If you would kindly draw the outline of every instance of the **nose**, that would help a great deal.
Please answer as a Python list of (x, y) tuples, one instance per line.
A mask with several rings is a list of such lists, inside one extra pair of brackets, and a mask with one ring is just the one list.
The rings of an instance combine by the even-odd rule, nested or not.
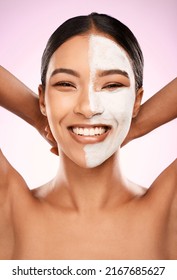
[(103, 113), (104, 111), (103, 105), (101, 103), (100, 99), (98, 95), (100, 93), (93, 92), (92, 93), (84, 94), (82, 92), (78, 98), (77, 103), (74, 109), (74, 113), (83, 115), (86, 118), (91, 118), (95, 115), (99, 115)]

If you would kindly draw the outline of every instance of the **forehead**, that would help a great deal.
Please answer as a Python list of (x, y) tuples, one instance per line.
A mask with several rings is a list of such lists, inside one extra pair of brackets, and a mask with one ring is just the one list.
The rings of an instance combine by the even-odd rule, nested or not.
[(132, 72), (132, 67), (128, 55), (121, 46), (111, 39), (104, 36), (96, 35), (91, 35), (89, 41), (89, 56), (91, 63), (94, 67), (106, 70), (111, 69), (115, 69), (117, 68), (121, 70), (125, 70), (128, 72)]
[(104, 70), (117, 68), (121, 70), (125, 70), (128, 72), (132, 72), (132, 68), (130, 60), (127, 54), (120, 45), (111, 39), (103, 35), (91, 34), (87, 35), (79, 35), (72, 38), (68, 40), (64, 43), (55, 51), (50, 60), (48, 70), (59, 67), (63, 67), (74, 68), (74, 70), (78, 70), (87, 65), (89, 68), (100, 69)]

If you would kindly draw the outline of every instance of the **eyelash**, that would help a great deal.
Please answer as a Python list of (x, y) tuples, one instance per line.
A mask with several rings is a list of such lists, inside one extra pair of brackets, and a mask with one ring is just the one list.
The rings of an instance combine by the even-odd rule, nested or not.
[(120, 83), (111, 83), (106, 85), (101, 89), (108, 89), (106, 88), (110, 89), (113, 89), (123, 87), (124, 85)]
[[(123, 87), (124, 85), (120, 83), (112, 83), (108, 84), (101, 88), (104, 89), (108, 89), (112, 90), (111, 89), (113, 90), (117, 88)], [(56, 82), (58, 83), (54, 84), (54, 86), (58, 86), (62, 87), (67, 88), (71, 87), (76, 88), (76, 86), (69, 82)]]
[(72, 87), (76, 88), (72, 83), (68, 82), (57, 82), (54, 86), (68, 87)]

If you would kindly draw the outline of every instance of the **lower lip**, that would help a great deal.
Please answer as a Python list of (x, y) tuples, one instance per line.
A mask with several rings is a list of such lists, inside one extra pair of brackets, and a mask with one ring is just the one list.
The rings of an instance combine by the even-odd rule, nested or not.
[(75, 134), (70, 128), (69, 130), (68, 130), (71, 135), (73, 139), (79, 143), (84, 144), (93, 144), (98, 143), (104, 141), (106, 137), (107, 137), (111, 130), (112, 129), (109, 129), (104, 133), (100, 135), (94, 136), (84, 136), (83, 134), (83, 136)]

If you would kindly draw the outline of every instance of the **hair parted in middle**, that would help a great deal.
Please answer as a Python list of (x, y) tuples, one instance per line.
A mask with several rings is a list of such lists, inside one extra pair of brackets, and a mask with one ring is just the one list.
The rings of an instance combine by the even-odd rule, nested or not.
[(124, 49), (128, 55), (130, 59), (135, 78), (135, 82), (136, 90), (142, 87), (143, 81), (143, 73), (144, 61), (142, 52), (139, 44), (136, 38), (132, 32), (128, 27), (118, 20), (110, 16), (105, 14), (92, 13), (85, 16), (80, 16), (74, 17), (69, 19), (59, 26), (51, 36), (48, 41), (42, 57), (41, 70), (41, 80), (43, 88), (45, 89), (46, 81), (46, 75), (50, 59), (54, 52), (65, 42), (69, 39), (77, 35), (85, 34), (93, 31), (97, 31), (100, 33), (109, 35), (112, 39)]

